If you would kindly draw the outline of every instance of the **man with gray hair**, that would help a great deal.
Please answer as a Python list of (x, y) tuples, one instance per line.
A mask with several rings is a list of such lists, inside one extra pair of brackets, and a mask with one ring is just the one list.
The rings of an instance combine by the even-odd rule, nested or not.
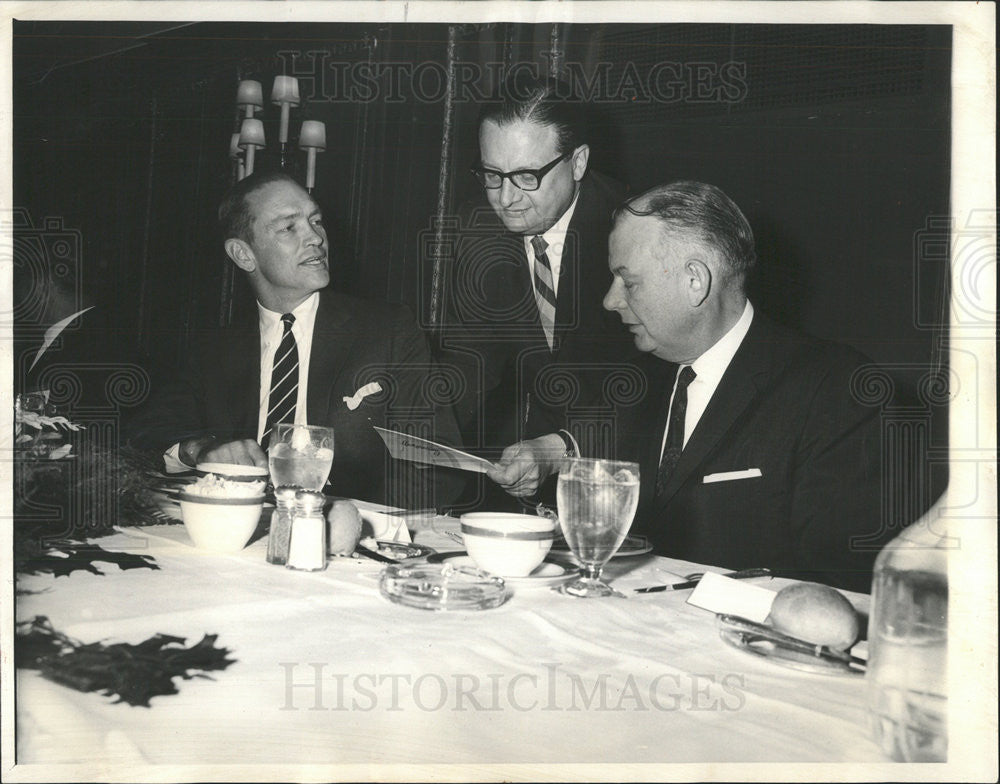
[[(859, 590), (870, 590), (871, 568), (883, 534), (879, 514), (879, 411), (858, 401), (852, 393), (852, 376), (868, 359), (852, 349), (791, 332), (756, 312), (746, 294), (746, 279), (756, 260), (752, 230), (739, 208), (717, 187), (695, 182), (678, 182), (651, 189), (616, 210), (609, 242), (609, 265), (614, 278), (603, 307), (618, 313), (639, 349), (663, 361), (650, 365), (648, 389), (638, 404), (619, 412), (615, 454), (595, 455), (639, 462), (642, 492), (633, 532), (646, 536), (661, 555), (734, 568), (769, 567), (778, 573)], [(514, 495), (529, 495), (558, 467), (565, 449), (562, 437), (554, 434), (509, 446), (492, 478)]]

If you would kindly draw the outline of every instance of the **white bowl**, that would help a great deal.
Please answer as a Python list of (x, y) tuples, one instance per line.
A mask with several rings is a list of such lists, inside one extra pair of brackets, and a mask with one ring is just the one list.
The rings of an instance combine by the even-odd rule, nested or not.
[(204, 497), (180, 492), (179, 500), (183, 522), (188, 533), (196, 546), (202, 549), (226, 553), (240, 552), (247, 544), (257, 527), (263, 508), (263, 496), (248, 498), (230, 498)]
[(463, 538), (468, 554), (482, 570), (505, 577), (526, 577), (543, 562), (553, 543), (555, 521), (542, 517), (513, 513), (476, 512), (463, 515), (460, 519)]
[(204, 462), (196, 464), (195, 472), (201, 475), (214, 474), (226, 480), (243, 482), (264, 481), (268, 480), (269, 473), (266, 467), (237, 464), (212, 462)]

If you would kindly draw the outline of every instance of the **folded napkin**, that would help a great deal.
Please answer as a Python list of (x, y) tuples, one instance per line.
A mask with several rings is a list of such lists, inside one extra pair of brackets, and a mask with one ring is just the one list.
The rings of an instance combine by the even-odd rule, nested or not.
[(368, 525), (371, 529), (370, 535), (377, 539), (408, 543), (412, 541), (404, 517), (386, 513), (392, 510), (382, 505), (356, 500), (352, 501), (358, 509), (363, 522), (367, 524), (363, 531), (362, 536), (369, 535)]

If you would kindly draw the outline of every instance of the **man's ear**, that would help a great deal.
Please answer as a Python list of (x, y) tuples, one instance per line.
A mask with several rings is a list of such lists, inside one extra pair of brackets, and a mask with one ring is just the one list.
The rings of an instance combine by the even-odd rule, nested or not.
[(711, 290), (713, 280), (711, 267), (698, 257), (691, 257), (684, 262), (683, 272), (687, 285), (687, 291), (691, 307), (698, 307), (706, 300)]
[(586, 172), (589, 159), (589, 145), (584, 144), (577, 147), (574, 151), (570, 159), (573, 169), (573, 176), (575, 181), (580, 181)]
[(230, 258), (238, 267), (246, 272), (251, 273), (256, 269), (256, 261), (253, 253), (249, 246), (245, 241), (235, 238), (230, 238), (225, 241), (224, 245), (226, 253)]

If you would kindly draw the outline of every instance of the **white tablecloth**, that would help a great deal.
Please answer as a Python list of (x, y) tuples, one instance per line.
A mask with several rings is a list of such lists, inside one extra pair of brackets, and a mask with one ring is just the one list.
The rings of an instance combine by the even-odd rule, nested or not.
[[(152, 698), (152, 708), (131, 707), (95, 693), (79, 693), (20, 669), (17, 676), (18, 764), (99, 764), (111, 772), (131, 765), (279, 765), (278, 779), (306, 764), (358, 764), (349, 777), (385, 777), (384, 764), (492, 763), (883, 762), (867, 731), (863, 678), (805, 673), (781, 667), (727, 646), (719, 637), (714, 616), (685, 603), (690, 591), (639, 595), (631, 588), (671, 580), (699, 567), (648, 555), (614, 559), (607, 572), (628, 599), (581, 600), (543, 588), (520, 588), (501, 608), (479, 612), (434, 613), (393, 605), (378, 593), (379, 564), (365, 559), (334, 559), (326, 571), (306, 574), (266, 564), (264, 538), (234, 556), (207, 554), (192, 547), (181, 525), (128, 530), (99, 542), (103, 548), (151, 555), (160, 568), (123, 571), (108, 563), (104, 575), (32, 576), (19, 582), (18, 621), (46, 615), (55, 628), (81, 641), (139, 642), (158, 632), (185, 637), (189, 645), (211, 632), (237, 662), (207, 679), (178, 680), (179, 694)], [(415, 539), (443, 550), (459, 549), (449, 538), (425, 529)], [(851, 595), (858, 608), (865, 612), (868, 596)]]

